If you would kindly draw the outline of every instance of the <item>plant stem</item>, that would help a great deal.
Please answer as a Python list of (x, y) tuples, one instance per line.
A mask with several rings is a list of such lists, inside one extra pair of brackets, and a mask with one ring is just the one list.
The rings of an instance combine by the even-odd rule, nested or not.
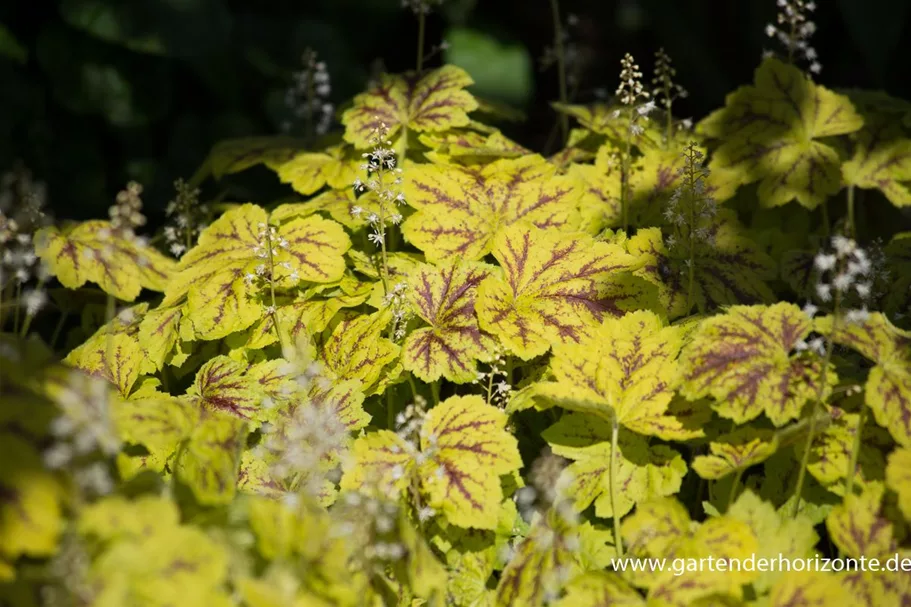
[(812, 445), (815, 438), (817, 427), (817, 413), (822, 405), (823, 397), (827, 383), (827, 373), (834, 347), (834, 336), (837, 332), (840, 318), (839, 310), (840, 296), (836, 291), (834, 306), (832, 331), (826, 345), (826, 351), (818, 381), (816, 398), (813, 405), (805, 449), (802, 456), (795, 493), (795, 502), (793, 512), (794, 518), (798, 515), (801, 500), (801, 496), (805, 480)]
[(422, 10), (418, 15), (418, 32), (417, 53), (416, 70), (419, 75), (423, 69), (425, 36), (425, 15)]
[(629, 122), (627, 131), (624, 151), (621, 164), (621, 203), (623, 227), (624, 232), (628, 234), (629, 228), (629, 202), (630, 194), (629, 190), (630, 174), (630, 160), (632, 144), (632, 129), (635, 112), (634, 108), (629, 107)]
[[(559, 7), (559, 0), (550, 0), (554, 29), (554, 50), (556, 55), (558, 75), (558, 79), (560, 102), (565, 105), (568, 101), (566, 72), (565, 59), (565, 50), (563, 44), (563, 37), (562, 26)], [(561, 134), (561, 146), (567, 142), (569, 128), (568, 117), (565, 113), (559, 112), (559, 122)]]
[(430, 384), (433, 401), (434, 405), (439, 404), (440, 400), (440, 380), (436, 380)]
[(861, 409), (859, 414), (858, 425), (855, 435), (852, 448), (849, 465), (845, 481), (844, 490), (844, 497), (851, 495), (853, 491), (854, 480), (862, 441), (862, 434), (866, 416), (866, 406), (861, 403)]
[(610, 481), (609, 485), (614, 537), (615, 546), (619, 557), (623, 557), (623, 549), (620, 528), (620, 519), (617, 508), (616, 487), (617, 468), (616, 463), (618, 451), (619, 423), (616, 413), (612, 414), (612, 430), (610, 459), (609, 463), (610, 467)]

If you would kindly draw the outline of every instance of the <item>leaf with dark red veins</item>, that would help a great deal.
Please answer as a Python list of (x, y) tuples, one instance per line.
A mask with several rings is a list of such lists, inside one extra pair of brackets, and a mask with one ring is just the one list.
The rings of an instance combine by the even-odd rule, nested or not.
[(625, 272), (636, 268), (635, 259), (623, 251), (620, 246), (597, 241), (580, 233), (566, 235), (544, 231), (529, 225), (518, 224), (500, 233), (495, 241), (493, 253), (503, 269), (503, 277), (491, 276), (479, 286), (476, 308), (481, 328), (497, 336), (516, 355), (526, 360), (545, 353), (555, 344), (578, 342), (592, 333), (606, 314), (618, 316), (626, 311), (648, 306), (652, 295), (651, 286)]
[(659, 228), (640, 229), (626, 244), (628, 252), (637, 257), (642, 267), (633, 273), (658, 286), (658, 298), (672, 319), (683, 316), (695, 309), (707, 311), (726, 305), (763, 303), (774, 301), (774, 294), (765, 282), (775, 277), (775, 262), (749, 239), (733, 213), (722, 209), (707, 229), (706, 237), (695, 243), (694, 251), (693, 296), (689, 302), (689, 248), (679, 246), (668, 248)]
[(183, 448), (179, 452), (174, 471), (180, 479), (189, 486), (197, 500), (204, 505), (228, 504), (235, 494), (241, 453), (247, 434), (245, 421), (236, 417), (216, 411), (203, 413)]
[(691, 465), (693, 469), (701, 478), (715, 480), (723, 478), (733, 473), (744, 470), (752, 466), (763, 462), (776, 452), (778, 446), (774, 433), (769, 430), (758, 429), (750, 427), (744, 427), (722, 436), (709, 442), (710, 454), (696, 456)]
[(409, 276), (407, 293), (412, 307), (418, 316), (430, 326), (411, 331), (403, 344), (402, 351), (404, 368), (428, 383), (443, 377), (459, 384), (477, 379), (476, 360), (484, 356), (493, 347), (493, 339), (480, 331), (474, 308), (478, 285), (493, 272), (493, 267), (481, 263), (455, 261), (436, 267), (429, 264), (421, 264)]
[(66, 363), (91, 375), (106, 380), (115, 386), (122, 397), (127, 397), (140, 374), (140, 371), (145, 360), (145, 354), (134, 337), (124, 334), (109, 333), (102, 329), (86, 342), (71, 352), (65, 360)]
[(408, 204), (419, 210), (402, 224), (402, 232), (409, 241), (424, 252), (429, 261), (444, 261), (456, 258), (478, 260), (491, 251), (496, 237), (516, 222), (527, 221), (539, 227), (572, 231), (580, 227), (578, 202), (583, 190), (582, 183), (572, 177), (557, 175), (555, 167), (536, 154), (513, 159), (499, 160), (482, 166), (464, 167), (449, 165), (417, 165), (409, 168), (405, 175), (404, 193)]
[(217, 356), (205, 364), (197, 373), (194, 385), (188, 390), (188, 394), (201, 408), (211, 411), (216, 411), (246, 420), (254, 419), (260, 406), (264, 395), (256, 379), (246, 375), (246, 367), (226, 356)]
[(261, 136), (231, 139), (218, 142), (212, 149), (207, 159), (207, 166), (215, 179), (220, 179), (225, 175), (240, 172), (261, 163), (281, 163), (289, 160), (302, 151), (306, 149), (306, 142), (302, 140), (284, 136)]
[[(186, 293), (188, 299), (187, 314), (199, 338), (216, 339), (247, 328), (263, 315), (264, 303), (258, 300), (262, 284), (271, 271), (276, 287), (292, 287), (303, 281), (331, 283), (341, 279), (345, 269), (344, 254), (350, 247), (350, 241), (341, 225), (318, 216), (294, 218), (275, 228), (275, 237), (269, 241), (261, 235), (266, 228), (269, 218), (265, 210), (253, 204), (247, 204), (227, 212), (203, 231), (196, 246), (181, 259), (178, 274), (166, 292), (165, 305), (177, 304)], [(270, 263), (269, 242), (272, 252)]]
[[(838, 323), (838, 330), (833, 337), (836, 343), (850, 347), (876, 364), (869, 372), (865, 386), (865, 402), (872, 410), (878, 424), (889, 430), (896, 442), (906, 447), (911, 446), (911, 332), (903, 331), (895, 327), (883, 313), (873, 313), (862, 323)], [(832, 334), (832, 317), (817, 318), (817, 331)]]
[(761, 205), (767, 207), (779, 206), (796, 199), (802, 206), (813, 209), (837, 192), (842, 184), (839, 155), (835, 148), (823, 142), (824, 138), (855, 132), (863, 126), (863, 119), (855, 110), (849, 99), (816, 84), (798, 68), (774, 58), (765, 59), (755, 72), (755, 85), (742, 87), (726, 97), (726, 106), (710, 115), (698, 127), (705, 135), (722, 140), (720, 147), (714, 152), (709, 166), (712, 171), (736, 173), (739, 182), (744, 184), (760, 181), (758, 194)]
[(186, 308), (182, 305), (160, 307), (150, 311), (144, 315), (139, 325), (139, 343), (154, 371), (160, 370), (168, 357), (173, 351), (178, 341), (180, 334), (180, 324)]
[[(798, 417), (807, 399), (816, 399), (822, 361), (816, 356), (807, 352), (794, 354), (798, 344), (808, 336), (812, 328), (812, 321), (794, 304), (780, 303), (770, 306), (731, 306), (726, 313), (703, 320), (680, 357), (684, 381), (681, 394), (691, 399), (712, 396), (716, 401), (712, 407), (722, 416), (741, 424), (765, 413), (777, 427)], [(835, 381), (835, 371), (828, 370), (822, 394), (826, 397)]]
[(35, 252), (45, 263), (51, 275), (55, 276), (65, 288), (76, 289), (88, 282), (96, 283), (104, 292), (126, 301), (134, 301), (143, 288), (159, 291), (164, 291), (175, 272), (175, 262), (151, 247), (140, 243), (137, 239), (115, 229), (107, 221), (87, 221), (60, 230), (55, 227), (42, 228), (34, 235)]
[(889, 122), (867, 125), (857, 136), (857, 147), (853, 158), (841, 166), (842, 174), (847, 184), (867, 189), (878, 189), (895, 205), (901, 207), (911, 205), (911, 190), (904, 182), (911, 182), (911, 139), (904, 138), (902, 129)]
[(499, 509), (503, 498), (500, 477), (517, 470), (523, 465), (516, 440), (505, 428), (508, 417), (500, 409), (486, 404), (481, 396), (451, 397), (430, 410), (421, 429), (421, 447), (431, 456), (420, 468), (423, 491), (427, 494), (428, 505), (442, 512), (448, 521), (456, 526), (483, 529), (496, 529)]
[(465, 88), (474, 83), (467, 72), (456, 66), (446, 65), (440, 68), (418, 75), (411, 73), (404, 75), (382, 74), (379, 83), (369, 90), (356, 96), (352, 107), (345, 111), (341, 119), (346, 128), (344, 138), (360, 149), (370, 147), (372, 134), (383, 125), (387, 128), (390, 139), (403, 129), (420, 132), (438, 132), (467, 125), (470, 121), (467, 114), (478, 107), (477, 101)]
[(370, 315), (364, 315), (340, 322), (335, 328), (323, 346), (321, 352), (322, 359), (331, 373), (341, 381), (356, 379), (362, 382), (366, 394), (370, 395), (380, 382), (384, 374), (389, 372), (388, 366), (398, 358), (400, 347), (382, 335), (391, 320), (391, 314), (386, 309)]

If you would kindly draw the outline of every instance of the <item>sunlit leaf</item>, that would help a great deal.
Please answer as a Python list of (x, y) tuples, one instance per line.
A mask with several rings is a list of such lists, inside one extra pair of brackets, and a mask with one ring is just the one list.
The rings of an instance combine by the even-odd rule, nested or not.
[(331, 188), (340, 189), (351, 188), (362, 160), (348, 145), (334, 145), (320, 152), (302, 152), (283, 160), (267, 159), (266, 164), (276, 171), (281, 181), (288, 184), (298, 193), (306, 196), (312, 194), (327, 185)]
[(356, 96), (352, 106), (342, 115), (342, 121), (345, 125), (345, 140), (360, 148), (370, 147), (372, 133), (384, 124), (387, 129), (389, 137), (393, 137), (402, 129), (421, 132), (430, 131), (443, 131), (468, 124), (469, 120), (467, 113), (477, 108), (477, 101), (464, 89), (474, 83), (466, 71), (454, 66), (448, 65), (428, 72), (422, 76), (413, 74), (401, 75), (383, 74), (379, 83), (369, 90)]
[[(541, 434), (554, 453), (575, 461), (562, 472), (568, 485), (567, 493), (572, 496), (575, 508), (581, 512), (594, 501), (596, 514), (604, 519), (614, 516), (610, 498), (612, 425), (603, 419), (580, 413), (569, 413)], [(649, 445), (646, 438), (622, 429), (618, 441), (618, 450), (615, 468), (617, 473), (615, 484), (618, 517), (631, 511), (635, 504), (655, 498), (671, 495), (680, 490), (681, 482), (687, 471), (687, 466), (679, 453), (666, 445)]]
[(638, 433), (668, 439), (683, 440), (699, 436), (701, 431), (685, 427), (681, 421), (668, 414), (667, 410), (679, 380), (676, 359), (682, 344), (681, 331), (675, 327), (666, 327), (653, 312), (639, 311), (617, 318), (607, 317), (601, 325), (578, 343), (555, 345), (550, 369), (556, 381), (538, 383), (535, 393), (547, 398), (568, 409), (595, 414), (608, 421), (615, 415), (621, 425)]
[(911, 448), (898, 448), (889, 455), (888, 464), (886, 471), (886, 478), (889, 488), (898, 493), (898, 503), (906, 519), (911, 520)]
[(616, 606), (645, 607), (646, 601), (635, 589), (631, 587), (620, 577), (613, 573), (607, 572), (590, 572), (577, 577), (566, 586), (566, 595), (556, 603), (554, 607), (609, 607)]
[(812, 210), (841, 188), (840, 160), (836, 149), (822, 142), (823, 138), (852, 133), (863, 127), (863, 119), (854, 109), (849, 99), (816, 84), (798, 68), (769, 57), (756, 69), (754, 85), (742, 87), (727, 96), (725, 108), (714, 112), (699, 125), (699, 129), (710, 137), (722, 139), (720, 147), (714, 152), (709, 166), (712, 171), (736, 171), (744, 183), (760, 182), (758, 193), (760, 203), (766, 207), (780, 206), (794, 199)]
[(597, 241), (580, 234), (563, 235), (520, 224), (500, 233), (495, 241), (493, 253), (503, 269), (503, 278), (492, 276), (480, 284), (476, 306), (481, 328), (499, 337), (512, 352), (525, 360), (544, 353), (554, 344), (578, 342), (595, 329), (606, 314), (619, 315), (626, 311), (643, 307), (650, 301), (648, 285), (639, 283), (624, 270), (634, 269), (634, 260), (618, 246)]
[(194, 384), (187, 392), (193, 402), (202, 409), (224, 413), (246, 420), (254, 418), (261, 403), (263, 395), (255, 378), (247, 377), (245, 366), (225, 356), (217, 356), (206, 363), (197, 373)]
[(769, 599), (769, 607), (827, 607), (831, 605), (839, 604), (845, 600), (838, 579), (831, 574), (825, 572), (809, 571), (800, 572), (791, 571), (784, 574), (780, 580), (772, 587)]
[(580, 220), (577, 204), (582, 191), (581, 183), (570, 177), (556, 175), (556, 168), (539, 156), (532, 155), (514, 159), (499, 160), (479, 167), (463, 167), (436, 165), (411, 166), (405, 175), (404, 193), (408, 204), (419, 210), (402, 224), (402, 231), (407, 240), (423, 251), (429, 261), (441, 261), (457, 257), (476, 261), (491, 251), (498, 236), (518, 221), (526, 221), (541, 228), (578, 229)]
[[(770, 306), (732, 306), (723, 314), (703, 320), (680, 357), (684, 378), (682, 393), (690, 399), (712, 396), (716, 401), (713, 408), (722, 416), (742, 424), (764, 413), (778, 427), (797, 417), (806, 401), (817, 398), (821, 361), (808, 354), (795, 353), (796, 344), (808, 336), (813, 322), (794, 304), (780, 303)], [(822, 393), (824, 398), (834, 380), (834, 372), (828, 371)]]
[(140, 346), (144, 351), (147, 359), (155, 370), (160, 370), (168, 357), (174, 349), (180, 336), (180, 325), (184, 312), (183, 306), (171, 306), (169, 307), (160, 307), (150, 311), (144, 315), (140, 324), (138, 337)]
[(841, 170), (847, 184), (867, 189), (878, 189), (896, 206), (911, 206), (911, 190), (903, 182), (911, 181), (911, 139), (903, 138), (901, 129), (890, 123), (879, 123), (867, 127), (858, 133), (856, 150), (853, 158), (843, 164)]
[(398, 356), (400, 348), (383, 334), (390, 320), (390, 316), (382, 311), (369, 315), (364, 315), (340, 322), (335, 328), (321, 350), (322, 359), (330, 371), (340, 380), (356, 379), (362, 382), (365, 392), (369, 394), (377, 385), (383, 375), (390, 372), (387, 366), (394, 362)]
[(451, 262), (437, 267), (427, 264), (419, 265), (408, 279), (408, 298), (417, 315), (430, 326), (411, 331), (402, 346), (404, 368), (428, 383), (443, 377), (459, 384), (477, 379), (476, 361), (490, 350), (493, 340), (480, 331), (474, 308), (478, 285), (491, 274), (492, 268), (485, 264), (469, 262)]
[(115, 386), (122, 396), (126, 397), (130, 392), (139, 375), (145, 356), (136, 339), (124, 334), (115, 334), (100, 330), (96, 335), (68, 355), (65, 362), (93, 376), (106, 380)]
[(259, 234), (267, 227), (268, 217), (266, 211), (255, 205), (247, 204), (228, 211), (203, 231), (196, 246), (181, 259), (178, 276), (166, 292), (166, 303), (176, 303), (186, 292), (188, 299), (187, 314), (200, 338), (215, 339), (248, 327), (263, 315), (264, 301), (257, 300), (258, 288), (255, 278), (272, 270), (274, 283), (281, 287), (292, 287), (303, 281), (330, 283), (340, 279), (345, 271), (344, 254), (350, 246), (350, 241), (341, 226), (332, 221), (315, 216), (293, 219), (277, 227), (276, 242), (272, 244), (271, 263), (267, 244)]
[(76, 289), (88, 282), (97, 283), (102, 290), (122, 300), (133, 301), (143, 288), (164, 292), (175, 271), (175, 263), (154, 249), (115, 229), (107, 221), (87, 221), (60, 230), (55, 227), (42, 228), (35, 236), (35, 252), (46, 263), (50, 273), (69, 289)]

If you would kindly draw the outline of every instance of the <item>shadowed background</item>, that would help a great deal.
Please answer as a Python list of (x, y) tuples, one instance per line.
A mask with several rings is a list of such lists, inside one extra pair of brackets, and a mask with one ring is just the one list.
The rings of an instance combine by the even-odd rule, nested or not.
[[(0, 172), (21, 161), (48, 187), (48, 204), (57, 217), (103, 217), (116, 192), (131, 178), (146, 185), (145, 207), (153, 227), (160, 222), (175, 178), (192, 176), (213, 144), (224, 138), (278, 133), (290, 114), (283, 97), (307, 47), (313, 48), (326, 63), (332, 86), (329, 98), (337, 107), (364, 88), (369, 77), (383, 68), (395, 72), (414, 68), (418, 20), (396, 0), (129, 0), (63, 0), (59, 2), (10, 0), (0, 3)], [(632, 52), (650, 80), (655, 49), (663, 45), (672, 58), (690, 97), (675, 105), (675, 114), (698, 119), (723, 103), (724, 95), (750, 80), (764, 48), (779, 50), (763, 31), (776, 14), (775, 0), (561, 0), (560, 6), (573, 52), (573, 101), (588, 102), (615, 90), (622, 53)], [(430, 67), (446, 60), (464, 66), (477, 81), (474, 93), (516, 106), (527, 115), (523, 123), (501, 125), (508, 135), (540, 151), (551, 141), (555, 118), (547, 103), (558, 98), (556, 68), (543, 68), (541, 60), (554, 39), (550, 0), (448, 0), (427, 19), (427, 50), (446, 38), (450, 49), (429, 59)], [(824, 68), (818, 80), (826, 86), (882, 89), (895, 96), (911, 100), (911, 80), (903, 77), (911, 51), (911, 3), (906, 0), (822, 0), (814, 17), (819, 29), (813, 40)], [(249, 191), (285, 193), (274, 177), (264, 171), (230, 186), (229, 199), (238, 200)]]

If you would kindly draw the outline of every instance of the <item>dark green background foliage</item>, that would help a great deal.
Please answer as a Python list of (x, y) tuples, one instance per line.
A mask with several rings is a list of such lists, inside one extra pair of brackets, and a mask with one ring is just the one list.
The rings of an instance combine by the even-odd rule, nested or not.
[[(371, 74), (382, 68), (398, 73), (414, 66), (417, 21), (397, 0), (244, 0), (2, 0), (0, 12), (0, 171), (20, 160), (48, 185), (50, 206), (58, 217), (99, 217), (128, 178), (146, 184), (146, 211), (157, 225), (175, 178), (192, 176), (214, 142), (230, 137), (276, 133), (287, 117), (283, 96), (305, 48), (312, 47), (327, 64), (332, 80), (331, 100), (339, 105), (363, 88)], [(681, 81), (691, 96), (679, 104), (678, 115), (700, 117), (723, 103), (724, 94), (750, 81), (763, 47), (775, 48), (762, 26), (774, 18), (774, 0), (562, 0), (562, 12), (579, 16), (570, 36), (579, 49), (579, 79), (572, 99), (586, 102), (615, 89), (621, 54), (630, 50), (650, 77), (653, 50), (663, 45), (675, 61)], [(556, 120), (547, 102), (558, 98), (555, 69), (541, 70), (540, 60), (553, 36), (549, 0), (448, 0), (428, 21), (427, 48), (446, 37), (452, 45), (446, 57), (433, 56), (431, 66), (445, 60), (465, 66), (477, 81), (476, 94), (510, 103), (526, 112), (527, 121), (504, 127), (507, 134), (536, 149), (545, 148)], [(911, 99), (911, 80), (903, 77), (911, 51), (911, 3), (906, 0), (823, 0), (815, 16), (819, 29), (813, 40), (824, 66), (820, 81), (827, 86), (881, 88), (897, 97)], [(276, 196), (283, 193), (270, 175), (253, 173), (227, 185), (229, 199), (240, 200), (257, 177), (256, 189), (273, 186)]]

